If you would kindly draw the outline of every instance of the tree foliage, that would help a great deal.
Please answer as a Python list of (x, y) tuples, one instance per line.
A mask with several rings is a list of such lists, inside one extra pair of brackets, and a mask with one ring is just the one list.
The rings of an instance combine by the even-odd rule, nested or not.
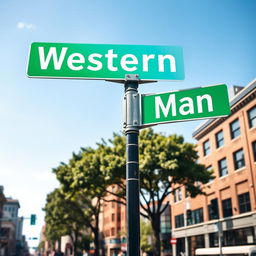
[(65, 193), (66, 198), (76, 202), (85, 215), (83, 220), (86, 226), (90, 229), (93, 235), (95, 251), (94, 255), (98, 256), (100, 248), (99, 237), (100, 232), (99, 227), (99, 217), (102, 203), (107, 193), (107, 188), (111, 183), (111, 179), (109, 176), (110, 169), (103, 167), (105, 163), (112, 156), (109, 152), (110, 148), (104, 143), (98, 144), (98, 149), (86, 148), (82, 148), (78, 154), (74, 154), (68, 164), (62, 163), (59, 167), (54, 169), (57, 178), (60, 182), (63, 193)]
[(151, 253), (153, 250), (153, 246), (151, 242), (151, 241), (153, 234), (152, 226), (151, 226), (150, 222), (145, 220), (141, 219), (140, 224), (140, 246), (142, 251), (147, 253)]
[[(196, 186), (196, 182), (207, 183), (211, 175), (204, 166), (197, 163), (197, 155), (194, 144), (184, 142), (183, 136), (174, 135), (166, 136), (160, 133), (155, 133), (151, 128), (140, 131), (139, 145), (140, 192), (141, 202), (141, 214), (150, 221), (152, 228), (154, 237), (153, 246), (155, 256), (160, 256), (160, 219), (161, 215), (169, 205), (169, 195), (174, 192), (173, 188), (184, 184), (191, 197), (194, 197), (202, 192), (200, 187)], [(96, 149), (88, 148), (82, 148), (78, 154), (73, 154), (68, 164), (62, 163), (58, 167), (53, 170), (61, 185), (60, 189), (65, 196), (65, 199), (76, 203), (83, 213), (84, 223), (90, 228), (94, 235), (94, 242), (97, 256), (99, 252), (99, 243), (98, 239), (99, 233), (99, 216), (102, 202), (106, 199), (106, 195), (112, 194), (118, 197), (120, 202), (125, 203), (125, 182), (126, 150), (125, 135), (114, 134), (112, 139), (98, 143)], [(111, 185), (115, 185), (119, 188), (116, 193), (108, 189)], [(59, 230), (62, 230), (57, 232), (63, 232), (63, 227)]]
[(78, 242), (81, 232), (85, 227), (84, 221), (85, 217), (84, 213), (77, 203), (77, 202), (66, 198), (64, 194), (62, 193), (60, 189), (55, 189), (52, 193), (48, 194), (46, 204), (44, 209), (46, 213), (45, 219), (46, 223), (46, 236), (49, 241), (51, 241), (53, 245), (55, 242), (60, 240), (61, 236), (69, 235), (73, 241), (75, 254), (77, 250), (76, 246)]
[[(193, 144), (184, 142), (183, 136), (174, 135), (166, 136), (160, 133), (156, 133), (151, 129), (145, 129), (140, 132), (139, 141), (139, 162), (140, 178), (141, 214), (146, 218), (150, 220), (153, 229), (154, 239), (154, 255), (160, 256), (160, 219), (161, 215), (169, 205), (169, 195), (175, 191), (171, 188), (181, 185), (185, 185), (188, 193), (193, 197), (202, 193), (201, 189), (195, 182), (207, 183), (211, 175), (204, 166), (197, 163), (197, 153)], [(111, 139), (113, 159), (118, 158), (118, 164), (112, 163), (107, 163), (113, 170), (113, 175), (120, 178), (112, 180), (119, 184), (124, 180), (125, 148), (125, 141), (123, 136), (115, 134), (112, 141)]]

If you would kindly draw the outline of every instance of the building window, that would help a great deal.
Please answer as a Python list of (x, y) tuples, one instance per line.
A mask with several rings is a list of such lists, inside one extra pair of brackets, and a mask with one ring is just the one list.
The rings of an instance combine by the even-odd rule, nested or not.
[(238, 195), (239, 211), (241, 213), (243, 213), (251, 211), (250, 196), (248, 191), (247, 193), (245, 193)]
[(237, 119), (231, 123), (230, 126), (231, 139), (233, 139), (239, 136), (240, 134), (240, 129), (239, 120)]
[[(190, 195), (189, 189), (187, 185), (185, 185), (185, 198), (188, 198)], [(196, 184), (195, 185), (196, 187)]]
[(203, 222), (203, 208), (201, 208), (191, 211), (191, 220), (188, 219), (188, 225), (191, 224), (195, 224)]
[(161, 230), (162, 235), (163, 234), (167, 234), (171, 233), (171, 223), (170, 218), (171, 217), (167, 216), (162, 217), (161, 215), (161, 224), (160, 222), (161, 228), (160, 226)]
[(2, 239), (5, 238), (5, 239), (9, 239), (10, 233), (11, 232), (10, 228), (6, 228), (2, 227), (0, 230), (0, 235)]
[(220, 132), (216, 133), (215, 137), (216, 141), (216, 147), (218, 148), (224, 145), (224, 135), (222, 129)]
[(223, 233), (223, 245), (226, 246), (230, 246), (247, 245), (251, 245), (256, 243), (255, 238), (254, 231), (253, 227), (247, 227), (249, 228), (236, 229), (225, 231)]
[(209, 220), (217, 219), (219, 218), (219, 214), (218, 199), (216, 198), (214, 199), (212, 199), (210, 205), (208, 205), (208, 214)]
[(225, 217), (229, 217), (233, 215), (232, 210), (232, 203), (231, 198), (227, 198), (229, 199), (222, 200), (222, 207), (223, 215), (224, 219)]
[(205, 248), (205, 242), (204, 235), (197, 235), (196, 237), (195, 235), (196, 247), (197, 248)]
[(233, 153), (234, 165), (235, 170), (239, 169), (245, 166), (244, 154), (243, 149), (241, 149)]
[(182, 200), (182, 193), (181, 188), (178, 188), (174, 190), (174, 202), (177, 202)]
[[(161, 228), (161, 233), (164, 234), (170, 234), (171, 232), (171, 217), (169, 204), (168, 206), (161, 215), (161, 220), (160, 218), (161, 224), (160, 222)], [(167, 204), (163, 205), (163, 207), (167, 206), (165, 205)]]
[(227, 163), (226, 158), (224, 158), (218, 161), (219, 177), (220, 177), (224, 176), (228, 174)]
[(255, 127), (256, 125), (256, 106), (254, 106), (254, 107), (250, 109), (247, 113), (248, 114), (249, 128)]
[(192, 211), (192, 217), (194, 217), (194, 224), (200, 223), (203, 222), (203, 208), (199, 208), (199, 209)]
[(256, 161), (256, 141), (255, 141), (253, 142), (252, 143), (252, 147), (253, 153), (254, 161)]
[(204, 142), (203, 145), (203, 152), (204, 156), (211, 154), (210, 153), (210, 141), (208, 140)]
[(115, 228), (111, 228), (111, 236), (115, 236)]
[(184, 214), (180, 214), (180, 215), (175, 216), (175, 228), (184, 227)]
[[(213, 172), (212, 165), (211, 165), (207, 167), (206, 168), (207, 171), (212, 173)], [(215, 178), (210, 178), (208, 182), (209, 183), (213, 181), (214, 179)]]
[(115, 215), (116, 214), (112, 213), (111, 218), (112, 222), (115, 221)]
[(214, 233), (210, 233), (209, 235), (210, 247), (218, 247), (219, 246), (218, 233), (216, 232)]

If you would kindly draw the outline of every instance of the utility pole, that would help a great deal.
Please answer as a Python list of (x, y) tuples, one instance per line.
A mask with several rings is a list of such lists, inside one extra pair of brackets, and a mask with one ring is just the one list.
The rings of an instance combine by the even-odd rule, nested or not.
[(139, 79), (137, 75), (126, 75), (125, 88), (125, 95), (124, 99), (125, 105), (125, 116), (124, 129), (126, 137), (126, 180), (127, 216), (127, 248), (128, 256), (140, 256), (140, 215), (139, 184), (139, 147), (138, 143), (139, 131), (140, 120), (139, 101), (139, 96), (138, 91)]

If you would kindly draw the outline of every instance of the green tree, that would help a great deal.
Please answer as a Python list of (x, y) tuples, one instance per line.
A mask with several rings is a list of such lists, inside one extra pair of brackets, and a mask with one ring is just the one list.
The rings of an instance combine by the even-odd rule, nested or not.
[(90, 228), (93, 234), (93, 239), (95, 250), (94, 255), (98, 256), (100, 247), (99, 238), (100, 231), (99, 230), (99, 217), (103, 200), (107, 192), (106, 187), (110, 184), (110, 180), (102, 168), (102, 164), (101, 162), (106, 160), (108, 156), (104, 157), (107, 151), (101, 148), (105, 146), (102, 144), (95, 150), (91, 148), (82, 148), (78, 154), (74, 154), (68, 165), (63, 163), (57, 168), (53, 170), (61, 184), (62, 189), (68, 197), (75, 201), (83, 211), (86, 217), (84, 221), (86, 226)]
[[(160, 133), (156, 133), (151, 129), (145, 129), (140, 132), (139, 141), (140, 194), (141, 200), (141, 215), (150, 220), (152, 226), (154, 238), (153, 240), (154, 256), (160, 256), (161, 251), (160, 236), (160, 221), (161, 215), (169, 205), (168, 197), (173, 191), (172, 189), (176, 184), (185, 185), (187, 190), (191, 197), (194, 197), (202, 192), (200, 187), (195, 185), (198, 181), (205, 184), (212, 176), (203, 165), (197, 163), (197, 153), (193, 144), (184, 142), (183, 136), (174, 135), (166, 136)], [(114, 135), (114, 139), (110, 141), (112, 143), (111, 158), (119, 160), (115, 160), (118, 164), (111, 162), (106, 165), (111, 171), (111, 166), (114, 171), (112, 171), (113, 179), (118, 185), (124, 177), (124, 160), (119, 159), (124, 157), (124, 148), (125, 150), (124, 136)], [(119, 180), (116, 179), (118, 173)]]
[(81, 235), (81, 231), (86, 227), (84, 223), (84, 219), (86, 218), (85, 214), (76, 202), (66, 198), (65, 194), (62, 193), (60, 189), (55, 189), (52, 193), (48, 194), (45, 207), (44, 209), (46, 213), (45, 217), (46, 225), (46, 238), (53, 243), (54, 245), (55, 241), (60, 241), (61, 236), (69, 235), (73, 243), (75, 255), (77, 255), (79, 247), (77, 249), (78, 242)]
[(152, 227), (149, 221), (148, 221), (141, 219), (140, 224), (140, 246), (142, 251), (144, 252), (151, 253), (153, 250), (153, 246), (151, 242), (149, 241), (152, 239), (153, 233)]
[[(184, 142), (183, 136), (172, 135), (168, 136), (158, 133), (154, 133), (152, 129), (141, 130), (139, 139), (140, 177), (141, 214), (150, 221), (153, 232), (153, 247), (155, 256), (160, 256), (161, 245), (160, 242), (160, 221), (161, 215), (169, 205), (168, 196), (173, 192), (172, 187), (179, 185), (185, 185), (191, 197), (194, 197), (202, 192), (200, 187), (195, 185), (196, 182), (207, 183), (211, 175), (204, 166), (197, 163), (197, 155), (194, 144)], [(68, 165), (62, 163), (58, 168), (54, 169), (58, 180), (60, 181), (62, 190), (79, 203), (80, 207), (92, 218), (87, 224), (91, 229), (94, 235), (95, 255), (98, 256), (99, 250), (99, 235), (98, 220), (102, 202), (108, 193), (118, 196), (120, 202), (124, 203), (125, 195), (125, 137), (118, 134), (114, 134), (113, 138), (107, 142), (103, 140), (98, 145), (97, 149), (87, 148), (82, 148), (78, 154), (74, 154)], [(118, 186), (118, 194), (108, 189), (113, 184)]]

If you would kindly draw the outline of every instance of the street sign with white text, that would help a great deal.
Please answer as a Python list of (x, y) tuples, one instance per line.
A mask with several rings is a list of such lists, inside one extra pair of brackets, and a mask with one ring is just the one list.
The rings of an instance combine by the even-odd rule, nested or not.
[(186, 90), (163, 93), (159, 94), (143, 95), (141, 97), (141, 123), (142, 127), (145, 126), (164, 123), (193, 120), (196, 119), (211, 118), (215, 117), (226, 116), (230, 114), (229, 98), (228, 97), (227, 86), (223, 84), (224, 85), (219, 85)]
[(28, 77), (51, 78), (63, 78), (86, 79), (119, 80), (125, 80), (125, 75), (130, 74), (137, 74), (140, 80), (156, 81), (159, 80), (184, 80), (184, 69), (182, 48), (178, 46), (158, 46), (136, 45), (85, 44), (51, 43), (42, 43), (36, 42), (31, 44), (27, 73)]

